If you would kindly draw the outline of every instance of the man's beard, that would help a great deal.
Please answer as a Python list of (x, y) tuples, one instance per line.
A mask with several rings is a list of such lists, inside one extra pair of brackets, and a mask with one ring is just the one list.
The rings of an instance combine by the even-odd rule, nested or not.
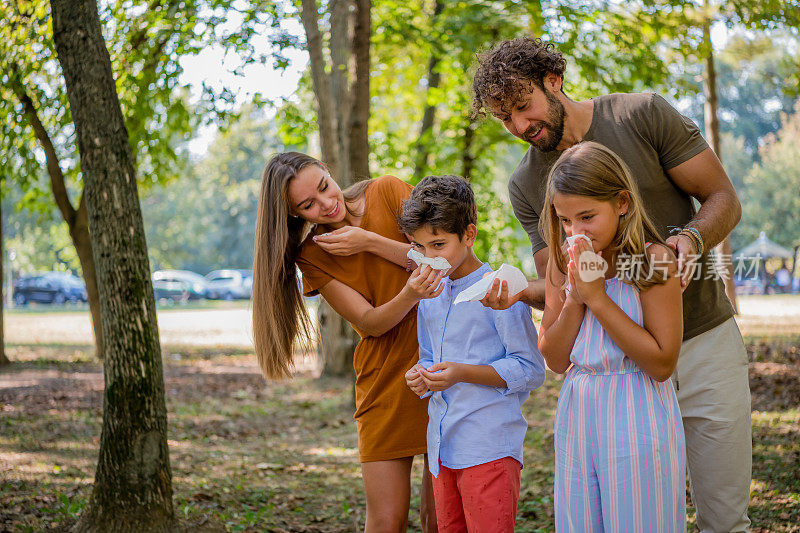
[(565, 111), (563, 104), (548, 90), (544, 88), (544, 92), (548, 105), (548, 112), (547, 121), (543, 124), (542, 129), (547, 128), (550, 134), (545, 133), (540, 140), (534, 141), (529, 141), (529, 134), (536, 129), (533, 125), (524, 132), (524, 137), (527, 142), (538, 149), (543, 152), (554, 151), (563, 138)]

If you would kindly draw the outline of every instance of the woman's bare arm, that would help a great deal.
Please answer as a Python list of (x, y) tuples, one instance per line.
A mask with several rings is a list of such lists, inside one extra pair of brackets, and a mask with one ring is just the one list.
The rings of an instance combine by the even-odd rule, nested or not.
[(378, 307), (372, 306), (358, 291), (339, 281), (334, 279), (318, 289), (320, 293), (335, 311), (355, 326), (360, 332), (373, 337), (381, 336), (398, 324), (421, 299), (439, 296), (443, 288), (441, 281), (443, 271), (436, 271), (426, 266), (424, 270), (416, 269), (413, 273), (404, 287), (392, 300)]

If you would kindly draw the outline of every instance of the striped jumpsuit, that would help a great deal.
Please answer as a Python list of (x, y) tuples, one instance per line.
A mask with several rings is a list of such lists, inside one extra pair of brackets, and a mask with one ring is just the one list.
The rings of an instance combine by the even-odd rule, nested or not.
[[(685, 532), (685, 449), (683, 428), (676, 396), (670, 380), (658, 382), (649, 377), (630, 360), (603, 329), (595, 316), (587, 309), (570, 356), (573, 365), (568, 372), (559, 395), (555, 421), (555, 495), (556, 531), (561, 532)], [(606, 294), (640, 326), (643, 322), (639, 290), (615, 277), (605, 281)]]

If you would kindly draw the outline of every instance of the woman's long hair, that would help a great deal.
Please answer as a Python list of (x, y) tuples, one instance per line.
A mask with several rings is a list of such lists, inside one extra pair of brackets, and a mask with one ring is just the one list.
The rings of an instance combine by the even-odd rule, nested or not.
[[(296, 262), (303, 240), (310, 228), (310, 224), (301, 217), (291, 215), (288, 190), (290, 181), (304, 168), (315, 165), (327, 171), (325, 164), (310, 156), (296, 152), (286, 152), (275, 155), (267, 164), (262, 177), (255, 236), (252, 303), (253, 315), (253, 336), (256, 356), (265, 377), (272, 378), (290, 377), (293, 366), (293, 346), (296, 339), (309, 340), (314, 329), (307, 314), (300, 290), (296, 266)], [(347, 211), (353, 214), (348, 204), (355, 202), (362, 196), (370, 180), (363, 180), (342, 191)]]
[(265, 377), (272, 378), (290, 377), (293, 366), (292, 350), (294, 341), (299, 335), (308, 339), (312, 327), (301, 296), (295, 262), (302, 240), (308, 229), (308, 223), (302, 218), (291, 215), (289, 207), (288, 184), (302, 169), (314, 165), (324, 168), (321, 162), (312, 157), (296, 152), (287, 152), (274, 155), (266, 165), (262, 178), (255, 234), (252, 301), (253, 315), (253, 335), (256, 356)]
[(557, 193), (591, 198), (600, 201), (612, 201), (620, 197), (621, 193), (627, 193), (629, 199), (628, 212), (620, 218), (616, 234), (604, 259), (610, 262), (611, 256), (636, 258), (633, 275), (623, 276), (622, 280), (641, 289), (666, 282), (666, 269), (654, 268), (645, 248), (647, 241), (665, 244), (645, 211), (641, 197), (627, 167), (620, 157), (607, 147), (595, 142), (586, 141), (577, 144), (564, 151), (551, 169), (547, 181), (544, 209), (540, 223), (540, 231), (547, 242), (554, 266), (563, 274), (567, 274), (567, 259), (563, 248), (564, 234), (553, 204), (554, 197)]

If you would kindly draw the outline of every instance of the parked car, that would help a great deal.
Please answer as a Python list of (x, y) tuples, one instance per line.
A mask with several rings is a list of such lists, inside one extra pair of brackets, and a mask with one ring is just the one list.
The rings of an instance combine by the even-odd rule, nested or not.
[(62, 304), (69, 302), (86, 302), (88, 298), (84, 281), (68, 272), (47, 272), (42, 274), (22, 276), (13, 284), (13, 299), (16, 305), (21, 306), (30, 302)]
[(248, 298), (252, 296), (253, 274), (253, 270), (244, 269), (240, 269), (239, 272), (241, 272), (244, 277), (243, 283), (247, 289), (248, 293)]
[[(188, 291), (188, 299), (192, 300), (208, 298), (208, 288), (206, 279), (198, 273), (185, 270), (160, 270), (153, 273), (152, 278), (154, 285), (154, 291), (155, 293), (156, 282), (184, 282)], [(170, 285), (170, 289), (177, 289), (176, 285)]]
[(169, 300), (173, 302), (185, 302), (189, 299), (191, 287), (189, 282), (172, 280), (153, 279), (153, 284), (154, 296), (156, 301)]
[(241, 299), (249, 299), (252, 293), (252, 273), (246, 270), (230, 269), (214, 270), (205, 276), (207, 282), (208, 292), (208, 297), (212, 299), (222, 299), (226, 300)]

